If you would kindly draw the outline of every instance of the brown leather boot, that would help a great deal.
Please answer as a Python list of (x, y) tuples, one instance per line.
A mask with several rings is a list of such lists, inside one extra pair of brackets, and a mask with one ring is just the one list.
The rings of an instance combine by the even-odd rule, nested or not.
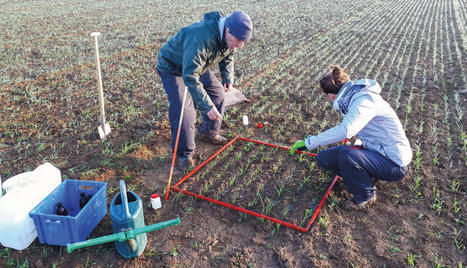
[(195, 167), (194, 160), (191, 158), (179, 158), (178, 165), (176, 165), (177, 169), (182, 170), (180, 171), (185, 171), (193, 169)]
[(212, 135), (205, 133), (200, 132), (201, 139), (206, 142), (208, 142), (215, 145), (221, 145), (226, 144), (227, 140), (224, 136), (218, 134), (216, 135)]

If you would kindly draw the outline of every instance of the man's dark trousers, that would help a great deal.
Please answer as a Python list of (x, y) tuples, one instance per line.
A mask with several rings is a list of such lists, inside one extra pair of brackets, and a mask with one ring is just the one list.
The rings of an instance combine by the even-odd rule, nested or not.
[[(172, 135), (172, 151), (174, 148), (176, 139), (185, 87), (182, 77), (172, 74), (158, 71), (162, 81), (164, 89), (167, 94), (169, 102), (169, 117)], [(178, 147), (177, 152), (177, 156), (183, 158), (187, 158), (191, 157), (195, 149), (195, 134), (196, 112), (192, 98), (188, 91), (185, 105)], [(223, 85), (217, 79), (212, 71), (208, 70), (199, 78), (205, 90), (216, 108), (223, 117), (225, 109), (225, 104), (224, 100), (225, 92)], [(207, 115), (203, 115), (197, 131), (211, 135), (218, 135), (221, 127), (221, 121), (213, 121), (209, 119)]]
[(375, 194), (376, 190), (372, 178), (387, 181), (397, 181), (402, 179), (406, 175), (408, 170), (407, 166), (401, 167), (377, 152), (351, 146), (345, 145), (343, 146), (336, 146), (319, 152), (317, 158), (317, 162), (320, 167), (330, 171), (342, 177), (347, 188), (354, 195), (353, 200), (358, 204), (369, 199)]

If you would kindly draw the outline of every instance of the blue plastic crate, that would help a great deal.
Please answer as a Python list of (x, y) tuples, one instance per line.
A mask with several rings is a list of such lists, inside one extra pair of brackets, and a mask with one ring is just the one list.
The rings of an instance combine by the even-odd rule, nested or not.
[[(107, 208), (106, 193), (107, 183), (102, 182), (75, 180), (68, 179), (64, 181), (51, 193), (34, 208), (29, 214), (33, 219), (40, 243), (44, 244), (66, 246), (67, 243), (72, 243), (84, 241), (107, 213)], [(81, 210), (79, 206), (80, 193), (83, 192), (87, 195), (92, 193), (92, 197), (88, 202)], [(61, 202), (69, 214), (66, 216), (56, 215), (57, 202)]]

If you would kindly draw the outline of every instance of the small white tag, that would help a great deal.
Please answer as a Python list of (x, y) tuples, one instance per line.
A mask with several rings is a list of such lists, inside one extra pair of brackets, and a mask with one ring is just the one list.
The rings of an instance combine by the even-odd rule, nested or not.
[(247, 126), (249, 124), (248, 120), (248, 116), (246, 115), (244, 115), (243, 118), (243, 125)]

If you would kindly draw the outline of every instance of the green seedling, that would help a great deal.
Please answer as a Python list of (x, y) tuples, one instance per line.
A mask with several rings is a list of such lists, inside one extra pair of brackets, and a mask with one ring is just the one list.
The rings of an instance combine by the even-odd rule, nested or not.
[(299, 225), (299, 226), (303, 226), (301, 225), (306, 221), (308, 217), (312, 215), (313, 211), (310, 209), (306, 209), (305, 211), (305, 215)]
[(273, 173), (278, 173), (279, 169), (279, 165), (278, 164), (274, 164), (272, 169)]
[(441, 199), (437, 199), (433, 201), (431, 205), (431, 208), (436, 211), (436, 212), (439, 216), (440, 214), (441, 213), (444, 202), (445, 201), (439, 200)]
[(245, 172), (246, 174), (246, 171), (248, 167), (248, 165), (244, 167), (239, 167), (239, 171), (240, 171), (239, 175), (242, 176)]
[(11, 249), (9, 248), (3, 248), (0, 252), (0, 257), (3, 258), (9, 258), (11, 254)]
[(284, 183), (283, 185), (282, 183), (279, 188), (279, 189), (276, 190), (277, 194), (277, 197), (280, 198), (281, 194), (283, 191), (285, 187)]
[(11, 267), (15, 265), (17, 264), (15, 263), (19, 263), (13, 258), (9, 258), (6, 264), (7, 264), (7, 267)]
[(303, 163), (301, 162), (305, 161), (305, 159), (304, 154), (299, 154), (298, 161), (299, 163)]
[(42, 260), (46, 260), (48, 256), (48, 252), (47, 248), (43, 248), (41, 254), (41, 258)]
[(259, 197), (260, 197), (260, 193), (263, 189), (264, 188), (264, 184), (260, 184), (256, 192), (256, 196)]
[(229, 187), (233, 185), (235, 183), (236, 177), (235, 176), (233, 177), (229, 180)]
[(460, 181), (459, 181), (455, 179), (453, 179), (451, 183), (451, 191), (456, 192), (458, 192), (460, 184)]
[(464, 250), (465, 246), (462, 239), (459, 239), (460, 235), (462, 232), (462, 230), (458, 231), (456, 230), (458, 229), (454, 228), (454, 243), (458, 251)]
[(391, 254), (396, 254), (401, 252), (403, 251), (399, 248), (394, 246), (391, 246)]
[(437, 188), (436, 190), (436, 185), (434, 185), (433, 188), (433, 193), (434, 199), (430, 207), (436, 211), (438, 215), (440, 215), (444, 202), (442, 199), (441, 201), (440, 192)]
[(395, 226), (393, 225), (389, 225), (389, 229), (388, 227), (387, 233), (390, 238), (392, 242), (397, 242), (399, 238), (399, 235), (395, 233), (398, 231), (395, 230)]
[(250, 200), (249, 204), (248, 202), (248, 207), (253, 207), (256, 203), (257, 199), (256, 195), (251, 202)]
[(455, 213), (460, 213), (460, 207), (458, 205), (462, 202), (458, 201), (457, 200), (457, 196), (455, 196), (454, 199), (453, 204), (453, 208)]
[(236, 203), (236, 199), (237, 199), (239, 194), (240, 193), (236, 192), (232, 195), (232, 200), (231, 201), (234, 205)]
[(322, 229), (326, 230), (328, 226), (329, 222), (327, 216), (328, 215), (323, 215), (325, 216), (321, 216), (318, 221), (319, 224)]
[(274, 204), (273, 201), (268, 198), (265, 199), (269, 202), (268, 203), (266, 207), (265, 212), (266, 214), (264, 215), (269, 215), (270, 212)]
[(303, 189), (304, 184), (302, 181), (297, 188), (297, 191), (301, 191), (302, 187)]
[(336, 206), (340, 203), (338, 199), (333, 196), (331, 198), (331, 203), (329, 204), (329, 208), (333, 209), (334, 207), (338, 207)]
[(203, 190), (203, 194), (208, 193), (209, 187), (208, 182), (205, 182)]
[(442, 263), (443, 259), (442, 256), (439, 260), (439, 257), (436, 255), (434, 255), (434, 267), (437, 268), (441, 268), (445, 267)]
[(280, 223), (276, 223), (276, 227), (273, 231), (273, 236), (276, 230), (277, 231), (278, 231), (281, 225)]
[(170, 250), (169, 254), (170, 256), (177, 257), (178, 255), (176, 247), (175, 246)]
[(411, 253), (407, 253), (407, 264), (412, 267), (415, 266), (415, 259), (419, 257), (419, 256), (415, 254), (410, 252)]
[(415, 156), (414, 163), (416, 172), (417, 170), (418, 172), (423, 164), (422, 154), (420, 146), (417, 144), (415, 144)]
[(286, 206), (282, 211), (281, 215), (285, 218), (287, 218), (287, 213), (288, 215), (289, 210)]

